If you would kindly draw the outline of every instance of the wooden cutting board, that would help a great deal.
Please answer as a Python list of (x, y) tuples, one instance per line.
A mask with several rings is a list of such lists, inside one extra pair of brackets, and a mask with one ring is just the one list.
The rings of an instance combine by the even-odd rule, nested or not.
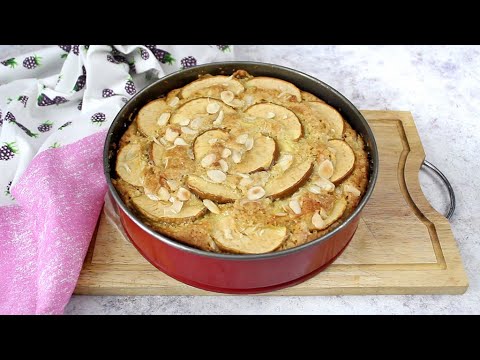
[[(421, 191), (418, 174), (425, 155), (413, 118), (409, 112), (389, 111), (362, 111), (372, 128), (377, 141), (380, 157), (380, 169), (377, 185), (368, 205), (364, 208), (357, 232), (344, 253), (329, 267), (315, 277), (299, 285), (266, 294), (277, 295), (328, 295), (351, 294), (463, 294), (469, 285), (454, 237), (448, 220), (432, 208)], [(110, 295), (209, 295), (216, 294), (185, 285), (167, 276), (148, 263), (108, 220), (102, 212), (95, 237), (92, 241), (75, 292), (79, 294)]]

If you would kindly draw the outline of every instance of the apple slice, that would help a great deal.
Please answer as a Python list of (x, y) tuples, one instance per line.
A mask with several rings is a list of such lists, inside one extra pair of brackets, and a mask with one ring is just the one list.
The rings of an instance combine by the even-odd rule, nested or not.
[[(159, 120), (160, 116), (165, 113), (162, 119), (168, 117), (169, 117), (170, 111), (166, 102), (162, 99), (156, 99), (158, 100), (151, 101), (140, 110), (136, 118), (136, 121), (138, 129), (142, 134), (148, 137), (157, 136), (159, 131), (162, 129), (162, 125), (159, 125)], [(160, 120), (160, 124), (163, 122)]]
[(149, 219), (153, 221), (177, 222), (192, 221), (205, 214), (207, 209), (198, 199), (193, 199), (184, 203), (180, 211), (176, 212), (172, 209), (172, 203), (170, 202), (157, 201), (151, 199), (145, 195), (142, 195), (132, 199), (132, 204), (136, 210)]
[(150, 153), (150, 158), (154, 163), (157, 166), (163, 168), (164, 164), (163, 164), (165, 152), (165, 147), (154, 142), (153, 141), (151, 146)]
[(254, 144), (253, 148), (245, 153), (240, 163), (236, 164), (234, 168), (236, 172), (243, 173), (252, 173), (261, 170), (266, 170), (270, 167), (272, 163), (276, 158), (278, 154), (278, 149), (275, 141), (270, 137), (261, 135), (254, 140)]
[(220, 140), (225, 141), (229, 139), (229, 135), (223, 130), (219, 130), (213, 129), (215, 130), (208, 130), (196, 137), (193, 143), (193, 148), (194, 156), (197, 161), (201, 161), (203, 157), (212, 151), (212, 145), (214, 145), (216, 141)]
[(335, 202), (333, 208), (324, 220), (317, 211), (312, 217), (312, 221), (313, 229), (319, 230), (323, 230), (327, 228), (339, 219), (340, 219), (347, 207), (347, 203), (345, 199), (341, 198)]
[(299, 164), (290, 166), (285, 172), (276, 177), (272, 179), (266, 184), (265, 188), (267, 196), (273, 199), (284, 197), (292, 194), (301, 186), (307, 181), (312, 173), (314, 167), (312, 162), (306, 161)]
[[(244, 86), (237, 80), (233, 78), (221, 75), (218, 76), (204, 77), (197, 80), (189, 84), (182, 89), (181, 94), (182, 98), (188, 98), (197, 93), (201, 92), (205, 89), (212, 89), (212, 87), (218, 87), (222, 89), (219, 91), (224, 91), (228, 90), (232, 92), (237, 95), (244, 91)], [(200, 94), (204, 96), (207, 94)]]
[(241, 198), (241, 194), (235, 189), (233, 189), (223, 184), (218, 183), (214, 183), (207, 181), (200, 177), (192, 175), (189, 175), (186, 183), (190, 190), (200, 198), (203, 199), (208, 199), (214, 201), (218, 203), (224, 203), (233, 202)]
[(257, 117), (267, 119), (267, 124), (272, 123), (271, 127), (266, 127), (273, 136), (278, 136), (278, 134), (282, 133), (286, 139), (292, 140), (296, 140), (302, 136), (302, 126), (297, 116), (290, 110), (282, 106), (270, 103), (260, 103), (252, 106), (246, 110), (246, 114)]
[(121, 148), (117, 155), (116, 167), (116, 171), (119, 176), (125, 181), (135, 186), (142, 186), (142, 183), (140, 181), (144, 169), (147, 164), (147, 160), (142, 157), (142, 145), (138, 143), (130, 143), (125, 146)]
[(327, 122), (328, 125), (330, 125), (330, 129), (333, 136), (338, 139), (341, 139), (344, 131), (344, 120), (340, 113), (335, 109), (329, 105), (323, 102), (313, 101), (307, 103), (311, 109), (315, 112), (316, 116), (321, 119)]
[[(172, 116), (170, 120), (170, 124), (184, 124), (187, 120), (190, 121), (194, 120), (196, 118), (207, 118), (212, 121), (218, 117), (221, 109), (224, 115), (236, 113), (232, 107), (226, 105), (221, 101), (216, 99), (208, 98), (198, 98), (189, 101), (182, 105)], [(213, 107), (218, 106), (217, 111), (213, 113), (209, 113), (207, 110), (207, 106)], [(208, 120), (204, 119), (203, 123), (206, 123)]]
[(268, 77), (256, 77), (246, 82), (246, 87), (255, 87), (259, 89), (272, 90), (278, 91), (280, 93), (285, 93), (290, 94), (296, 97), (297, 101), (300, 102), (301, 100), (301, 93), (299, 89), (294, 85), (286, 81), (274, 78)]
[(324, 101), (312, 94), (308, 92), (302, 91), (301, 90), (301, 94), (303, 101), (308, 101), (324, 103)]
[(287, 231), (286, 227), (266, 225), (264, 226), (249, 227), (240, 232), (237, 228), (235, 219), (231, 216), (222, 216), (215, 224), (212, 234), (214, 241), (221, 250), (233, 253), (244, 254), (258, 254), (271, 252), (279, 248), (287, 237)]
[(337, 185), (347, 177), (353, 171), (355, 162), (355, 155), (352, 149), (345, 141), (339, 140), (330, 140), (327, 145), (335, 150), (335, 163), (334, 170), (333, 174), (329, 180), (336, 185)]

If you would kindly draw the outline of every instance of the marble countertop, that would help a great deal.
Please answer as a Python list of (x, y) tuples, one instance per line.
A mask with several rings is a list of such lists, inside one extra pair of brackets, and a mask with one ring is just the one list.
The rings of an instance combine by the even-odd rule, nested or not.
[[(238, 60), (250, 60), (274, 63), (294, 68), (319, 78), (341, 92), (360, 109), (397, 110), (409, 110), (413, 114), (428, 160), (438, 166), (451, 181), (457, 195), (457, 208), (451, 221), (453, 232), (459, 246), (470, 284), (465, 295), (365, 296), (311, 296), (307, 297), (249, 296), (73, 296), (66, 309), (66, 314), (480, 314), (480, 230), (480, 182), (476, 177), (480, 164), (480, 157), (476, 155), (480, 148), (480, 122), (478, 118), (480, 107), (480, 46), (259, 46), (236, 46), (235, 52)], [(438, 212), (445, 212), (448, 200), (443, 187), (437, 180), (422, 172), (420, 176), (421, 185), (427, 198)], [(41, 47), (37, 45), (10, 46), (0, 45), (0, 58), (23, 53)]]

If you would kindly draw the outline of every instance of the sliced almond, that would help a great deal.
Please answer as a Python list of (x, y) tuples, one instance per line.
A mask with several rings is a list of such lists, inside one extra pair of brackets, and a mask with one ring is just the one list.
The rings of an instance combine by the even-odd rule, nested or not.
[(321, 219), (325, 219), (329, 216), (328, 215), (324, 208), (321, 208), (319, 212), (321, 217), (323, 218)]
[(213, 164), (216, 160), (216, 155), (212, 153), (211, 153), (207, 155), (201, 160), (201, 166), (203, 167), (207, 167)]
[(217, 117), (213, 122), (213, 125), (216, 126), (220, 126), (222, 123), (224, 118), (224, 114), (223, 110), (220, 110)]
[(159, 141), (163, 146), (167, 146), (168, 145), (168, 141), (163, 137), (162, 136), (159, 140)]
[(234, 149), (232, 152), (232, 158), (233, 162), (238, 164), (239, 163), (240, 163), (242, 158), (242, 154), (237, 150)]
[(179, 146), (187, 146), (189, 145), (183, 138), (179, 137), (174, 140), (174, 145)]
[(318, 167), (318, 173), (321, 177), (326, 179), (330, 179), (333, 174), (334, 170), (333, 163), (329, 160), (327, 159), (320, 163)]
[(190, 127), (193, 129), (199, 129), (201, 127), (203, 120), (203, 119), (199, 117), (194, 119), (193, 119), (190, 124)]
[(146, 196), (150, 199), (155, 201), (159, 201), (160, 199), (160, 198), (153, 194), (149, 193), (145, 193)]
[(267, 112), (266, 117), (266, 118), (271, 119), (272, 119), (277, 115), (273, 112)]
[(344, 192), (349, 193), (350, 193), (358, 198), (361, 194), (360, 190), (353, 186), (349, 184), (345, 184), (343, 187)]
[(317, 210), (312, 217), (311, 221), (315, 228), (320, 229), (324, 229), (325, 227), (325, 222), (323, 218), (321, 216)]
[(165, 187), (161, 187), (159, 191), (158, 192), (159, 199), (163, 201), (168, 201), (169, 197), (170, 199), (170, 194), (168, 190)]
[(293, 161), (293, 155), (289, 154), (282, 154), (279, 158), (277, 162), (277, 164), (281, 167), (283, 171), (286, 171), (291, 165)]
[(236, 143), (244, 145), (249, 137), (248, 134), (243, 134), (239, 135), (236, 139)]
[(220, 105), (218, 103), (214, 102), (213, 103), (209, 103), (206, 108), (207, 113), (212, 114), (213, 114), (217, 113), (220, 109)]
[(254, 139), (250, 137), (248, 137), (244, 144), (247, 151), (251, 150), (253, 148), (254, 144)]
[(247, 106), (249, 106), (253, 104), (254, 103), (254, 99), (253, 96), (249, 95), (246, 95), (244, 99)]
[(158, 117), (157, 124), (160, 126), (165, 126), (170, 118), (171, 114), (169, 113), (163, 113)]
[(174, 99), (173, 97), (169, 104), (169, 106), (174, 107), (179, 103), (179, 98), (175, 96)]
[(158, 145), (162, 145), (159, 141), (155, 136), (150, 137), (152, 138), (152, 141)]
[(321, 194), (322, 190), (319, 186), (315, 185), (312, 185), (308, 187), (308, 191), (314, 194)]
[(181, 201), (188, 201), (191, 197), (191, 192), (186, 189), (182, 187), (181, 186), (178, 190), (177, 194), (177, 198)]
[(226, 178), (226, 174), (224, 172), (214, 169), (216, 170), (209, 170), (207, 171), (207, 175), (212, 182), (216, 183), (220, 183), (225, 182)]
[(172, 196), (167, 200), (173, 204), (176, 200), (176, 197), (174, 196)]
[(233, 92), (226, 90), (228, 91), (223, 91), (220, 93), (220, 97), (223, 102), (227, 104), (228, 104), (234, 100), (234, 96)]
[(227, 163), (224, 159), (221, 159), (217, 162), (219, 163), (221, 168), (223, 172), (227, 172), (229, 168), (228, 164)]
[(181, 128), (182, 133), (189, 135), (195, 135), (199, 132), (196, 130), (194, 130), (188, 127), (184, 126), (182, 127)]
[(178, 200), (175, 200), (172, 204), (170, 208), (175, 214), (178, 214), (181, 210), (183, 206), (183, 202)]
[(302, 213), (300, 204), (298, 200), (292, 200), (289, 202), (289, 206), (294, 213), (298, 215)]
[(319, 178), (319, 179), (314, 181), (314, 184), (317, 186), (322, 190), (328, 192), (333, 192), (335, 189), (335, 185), (331, 182), (328, 180), (324, 178)]
[(245, 187), (253, 183), (254, 180), (252, 178), (248, 177), (246, 178), (242, 178), (239, 183), (239, 185)]
[(184, 126), (188, 126), (190, 122), (190, 119), (186, 118), (182, 119), (178, 122), (179, 125)]
[(258, 186), (254, 186), (247, 191), (247, 198), (250, 200), (257, 200), (261, 198), (265, 195), (266, 192), (265, 191), (262, 187)]
[(166, 180), (167, 184), (169, 187), (171, 191), (175, 191), (177, 190), (179, 186), (177, 181), (175, 180)]
[(228, 158), (232, 153), (232, 151), (228, 148), (224, 148), (221, 155), (222, 158)]
[(278, 212), (280, 213), (275, 213), (274, 216), (279, 217), (283, 217), (288, 215), (288, 213), (284, 212)]
[(220, 214), (220, 210), (216, 204), (212, 201), (208, 199), (204, 199), (203, 202), (203, 203), (208, 210), (215, 214)]
[(175, 131), (170, 128), (167, 128), (165, 135), (165, 139), (170, 142), (174, 142), (176, 138), (180, 135), (179, 133)]

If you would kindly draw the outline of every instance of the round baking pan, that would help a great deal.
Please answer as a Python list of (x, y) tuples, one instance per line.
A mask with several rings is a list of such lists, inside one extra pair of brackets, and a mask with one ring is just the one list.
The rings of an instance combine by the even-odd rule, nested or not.
[[(131, 98), (116, 116), (108, 131), (104, 149), (104, 169), (110, 195), (118, 213), (125, 232), (134, 246), (153, 265), (168, 275), (189, 285), (211, 291), (230, 293), (255, 293), (271, 291), (296, 284), (313, 276), (325, 268), (339, 256), (348, 244), (356, 231), (361, 212), (371, 195), (377, 179), (378, 171), (378, 153), (374, 136), (366, 120), (351, 102), (332, 87), (317, 79), (296, 70), (272, 64), (239, 61), (206, 64), (173, 73), (148, 86)], [(364, 139), (370, 162), (369, 182), (365, 194), (356, 208), (341, 225), (323, 236), (303, 245), (285, 250), (263, 254), (253, 255), (221, 254), (205, 251), (188, 246), (151, 229), (124, 204), (110, 179), (118, 177), (115, 172), (116, 150), (120, 139), (141, 108), (149, 102), (165, 95), (171, 90), (182, 87), (204, 74), (221, 75), (230, 75), (238, 69), (243, 69), (255, 76), (269, 76), (285, 80), (294, 84), (302, 90), (312, 93), (339, 111), (345, 119)]]

